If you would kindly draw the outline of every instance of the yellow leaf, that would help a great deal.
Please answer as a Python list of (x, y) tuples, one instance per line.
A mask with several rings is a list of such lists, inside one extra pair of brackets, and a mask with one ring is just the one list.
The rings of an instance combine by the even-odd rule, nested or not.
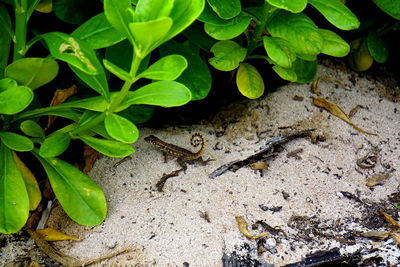
[(384, 216), (387, 221), (394, 226), (398, 228), (400, 228), (400, 224), (388, 214), (382, 210), (380, 210), (379, 213)]
[(371, 176), (367, 178), (366, 184), (368, 187), (372, 187), (379, 184), (383, 184), (383, 181), (386, 179), (391, 177), (391, 175), (382, 173), (380, 173)]
[(366, 134), (378, 136), (378, 134), (366, 131), (358, 127), (355, 123), (351, 121), (347, 115), (342, 109), (342, 108), (335, 104), (323, 98), (318, 98), (312, 97), (313, 103), (316, 106), (324, 108), (333, 115), (341, 119), (351, 125), (357, 130)]
[(29, 198), (29, 208), (31, 211), (36, 209), (39, 204), (41, 200), (41, 192), (36, 179), (32, 173), (27, 167), (19, 158), (15, 152), (13, 154), (15, 162), (19, 169), (24, 180), (25, 185)]
[(37, 5), (35, 8), (35, 10), (43, 13), (51, 13), (53, 9), (52, 4), (52, 0), (41, 0)]
[(398, 244), (396, 245), (400, 245), (400, 233), (395, 232), (391, 232), (393, 233), (390, 233), (390, 237), (394, 239), (393, 240)]
[(242, 216), (236, 216), (235, 218), (237, 222), (239, 229), (240, 232), (245, 236), (250, 239), (256, 239), (268, 236), (268, 233), (264, 233), (257, 235), (253, 235), (249, 232), (248, 228), (248, 224), (247, 223)]
[(264, 83), (262, 78), (260, 74), (257, 69), (253, 66), (247, 63), (240, 63), (238, 71), (236, 77), (236, 83), (239, 90), (241, 94), (251, 99), (255, 99), (260, 97), (264, 92)]
[(40, 229), (35, 231), (42, 236), (44, 240), (49, 241), (54, 241), (69, 240), (80, 241), (80, 240), (74, 237), (70, 236), (51, 228), (46, 228), (44, 229)]
[(386, 231), (369, 231), (361, 234), (364, 237), (370, 238), (374, 238), (383, 240), (387, 238), (388, 238), (390, 233)]

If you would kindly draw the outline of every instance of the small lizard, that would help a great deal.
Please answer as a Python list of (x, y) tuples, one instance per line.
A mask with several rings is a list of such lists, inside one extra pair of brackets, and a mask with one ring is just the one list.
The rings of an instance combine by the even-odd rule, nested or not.
[(209, 160), (203, 160), (201, 156), (205, 149), (206, 141), (203, 135), (199, 133), (194, 133), (189, 141), (194, 148), (200, 145), (200, 149), (196, 152), (192, 152), (184, 148), (171, 144), (165, 142), (153, 135), (148, 136), (144, 140), (160, 149), (165, 155), (169, 155), (177, 158), (177, 162), (182, 168), (173, 172), (169, 174), (164, 174), (163, 176), (157, 184), (158, 191), (162, 191), (162, 189), (167, 179), (179, 175), (180, 171), (185, 171), (187, 168), (187, 163), (192, 163), (196, 161), (202, 163), (204, 166)]

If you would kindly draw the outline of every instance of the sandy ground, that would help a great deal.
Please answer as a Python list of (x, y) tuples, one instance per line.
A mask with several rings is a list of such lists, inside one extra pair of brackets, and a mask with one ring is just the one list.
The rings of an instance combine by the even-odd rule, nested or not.
[[(308, 253), (337, 248), (342, 255), (375, 248), (377, 253), (364, 255), (365, 259), (379, 255), (385, 264), (397, 264), (400, 260), (400, 251), (392, 239), (379, 242), (361, 237), (359, 233), (374, 229), (385, 230), (388, 225), (377, 212), (380, 208), (389, 211), (392, 207), (387, 196), (399, 192), (400, 164), (400, 107), (398, 100), (399, 88), (387, 88), (363, 75), (320, 66), (318, 75), (328, 75), (339, 80), (351, 90), (345, 90), (331, 81), (321, 81), (318, 87), (324, 97), (341, 106), (347, 113), (358, 105), (363, 105), (351, 119), (362, 129), (379, 134), (378, 136), (361, 133), (345, 122), (312, 104), (310, 85), (289, 84), (261, 99), (236, 103), (224, 108), (216, 115), (198, 125), (187, 126), (178, 125), (160, 130), (141, 129), (141, 138), (134, 145), (136, 152), (129, 161), (104, 157), (97, 161), (90, 175), (104, 190), (108, 201), (108, 216), (102, 224), (94, 228), (80, 226), (71, 221), (58, 206), (53, 209), (48, 225), (81, 239), (81, 242), (62, 241), (56, 245), (65, 253), (81, 260), (88, 260), (128, 248), (132, 251), (101, 262), (95, 266), (222, 266), (222, 254), (233, 255), (238, 259), (281, 266), (303, 260)], [(190, 149), (189, 138), (195, 132), (201, 132), (207, 139), (207, 147), (203, 159), (215, 159), (206, 165), (189, 165), (187, 171), (167, 181), (162, 192), (158, 192), (155, 185), (163, 174), (180, 168), (175, 160), (165, 162), (162, 154), (153, 146), (144, 141), (144, 137), (152, 134), (167, 142)], [(318, 128), (313, 137), (302, 137), (285, 144), (276, 157), (268, 161), (268, 168), (261, 171), (245, 167), (233, 172), (229, 171), (214, 179), (209, 179), (209, 174), (222, 165), (234, 160), (243, 159), (255, 153), (271, 137), (308, 128)], [(250, 233), (270, 232), (270, 236), (257, 241), (247, 239), (239, 230), (234, 216), (241, 216), (248, 222)], [(373, 168), (362, 168), (355, 163), (375, 149), (377, 162)], [(382, 173), (391, 175), (382, 184), (371, 188), (366, 186), (366, 178)], [(302, 150), (290, 158), (290, 151)]]

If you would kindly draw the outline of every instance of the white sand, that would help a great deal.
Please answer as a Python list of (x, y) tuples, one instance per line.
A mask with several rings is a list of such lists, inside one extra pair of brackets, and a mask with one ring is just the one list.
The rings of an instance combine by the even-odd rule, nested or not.
[[(136, 152), (131, 159), (115, 166), (120, 159), (101, 158), (89, 175), (104, 189), (108, 202), (108, 215), (103, 224), (93, 228), (79, 226), (74, 223), (57, 207), (53, 210), (49, 226), (81, 238), (81, 242), (61, 242), (58, 246), (67, 254), (83, 260), (87, 260), (127, 248), (135, 251), (104, 261), (98, 265), (159, 266), (181, 266), (186, 262), (193, 266), (222, 266), (222, 252), (229, 253), (246, 243), (255, 248), (256, 241), (247, 239), (239, 232), (235, 219), (237, 215), (243, 216), (250, 225), (260, 220), (284, 231), (287, 236), (280, 235), (272, 236), (277, 242), (275, 255), (267, 250), (258, 259), (280, 266), (302, 260), (306, 254), (314, 251), (339, 247), (343, 253), (354, 251), (359, 248), (381, 247), (380, 243), (374, 243), (364, 238), (357, 238), (354, 245), (345, 245), (332, 238), (319, 236), (314, 233), (307, 234), (311, 240), (304, 240), (305, 232), (287, 226), (292, 215), (315, 216), (318, 230), (327, 231), (332, 227), (331, 234), (343, 234), (349, 231), (367, 230), (360, 225), (363, 209), (356, 202), (344, 197), (339, 191), (345, 191), (358, 195), (363, 200), (378, 202), (396, 191), (399, 184), (400, 154), (400, 105), (382, 93), (387, 89), (377, 82), (355, 74), (356, 85), (349, 81), (350, 74), (338, 70), (320, 66), (319, 74), (334, 76), (352, 90), (347, 91), (331, 82), (321, 81), (319, 86), (322, 96), (339, 105), (348, 112), (358, 104), (368, 107), (358, 111), (352, 119), (363, 129), (380, 134), (377, 136), (367, 135), (357, 131), (351, 126), (311, 103), (310, 85), (289, 84), (261, 99), (232, 104), (215, 117), (201, 125), (171, 127), (160, 131), (141, 129), (141, 138), (134, 145)], [(281, 133), (276, 127), (289, 126), (311, 118), (310, 124), (304, 122), (298, 128), (318, 127), (328, 140), (314, 145), (309, 138), (300, 138), (285, 145), (285, 150), (269, 163), (269, 169), (263, 171), (263, 176), (247, 167), (240, 169), (236, 173), (228, 172), (215, 179), (209, 179), (208, 175), (222, 164), (251, 155), (271, 136)], [(206, 166), (189, 165), (186, 173), (167, 181), (163, 192), (158, 192), (154, 186), (163, 174), (180, 168), (174, 159), (165, 164), (162, 154), (154, 147), (142, 140), (146, 136), (152, 134), (167, 142), (191, 149), (188, 141), (191, 133), (202, 132), (208, 140), (207, 149), (203, 157), (215, 159)], [(356, 170), (356, 160), (366, 154), (374, 146), (381, 148), (380, 161), (375, 168)], [(393, 174), (384, 184), (371, 189), (365, 186), (366, 176), (382, 172)], [(388, 260), (400, 256), (398, 248), (391, 241), (392, 250), (385, 254)], [(301, 159), (287, 158), (286, 153), (302, 147)], [(283, 206), (279, 212), (263, 211), (258, 205)], [(266, 134), (266, 140), (258, 142), (257, 132)], [(209, 214), (210, 223), (200, 216), (204, 211)], [(304, 97), (303, 101), (292, 100), (295, 95)], [(216, 137), (216, 133), (226, 129), (222, 137)], [(285, 200), (282, 192), (288, 193), (289, 198)], [(255, 234), (263, 231), (249, 230)], [(340, 233), (335, 231), (340, 224)], [(231, 119), (239, 120), (232, 124)]]

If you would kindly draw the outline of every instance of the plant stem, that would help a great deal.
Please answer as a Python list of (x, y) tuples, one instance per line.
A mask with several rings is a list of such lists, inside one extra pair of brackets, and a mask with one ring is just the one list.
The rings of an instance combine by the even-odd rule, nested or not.
[(27, 27), (28, 18), (27, 13), (27, 0), (21, 0), (21, 4), (20, 6), (17, 2), (19, 1), (15, 1), (15, 27), (14, 44), (13, 61), (15, 61), (23, 57), (25, 53), (25, 51)]

